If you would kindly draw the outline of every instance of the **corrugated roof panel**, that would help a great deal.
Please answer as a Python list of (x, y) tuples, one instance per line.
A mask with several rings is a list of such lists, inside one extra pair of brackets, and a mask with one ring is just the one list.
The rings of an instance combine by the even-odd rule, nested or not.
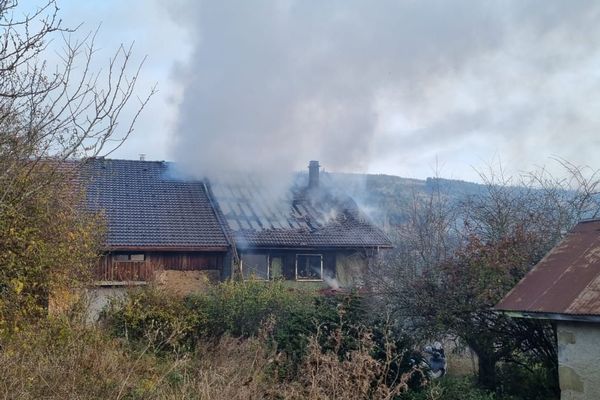
[(583, 315), (600, 315), (600, 220), (581, 222), (530, 271), (504, 298), (496, 307), (498, 310)]

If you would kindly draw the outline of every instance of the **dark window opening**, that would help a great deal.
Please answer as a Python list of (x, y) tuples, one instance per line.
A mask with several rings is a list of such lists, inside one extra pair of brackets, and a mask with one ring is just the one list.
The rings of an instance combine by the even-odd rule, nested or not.
[(299, 280), (319, 280), (319, 281), (323, 279), (323, 262), (322, 255), (316, 255), (298, 254), (296, 258), (296, 279)]
[(115, 255), (114, 256), (114, 260), (118, 262), (140, 262), (145, 261), (145, 254), (117, 254)]

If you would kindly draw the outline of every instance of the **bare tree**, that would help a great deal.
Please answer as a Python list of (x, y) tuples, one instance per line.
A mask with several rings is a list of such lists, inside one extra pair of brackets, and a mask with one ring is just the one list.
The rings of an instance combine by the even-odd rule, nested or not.
[(597, 189), (600, 182), (597, 171), (575, 165), (564, 160), (557, 160), (564, 172), (561, 178), (556, 178), (543, 169), (523, 174), (515, 178), (505, 176), (501, 169), (479, 174), (483, 183), (481, 191), (452, 203), (441, 191), (434, 191), (427, 196), (415, 196), (408, 213), (407, 222), (396, 228), (395, 236), (397, 249), (370, 274), (379, 309), (387, 309), (411, 334), (425, 338), (440, 335), (454, 335), (470, 346), (479, 356), (480, 382), (489, 388), (495, 385), (495, 367), (500, 360), (528, 366), (527, 359), (544, 364), (555, 374), (556, 353), (552, 329), (549, 324), (515, 321), (490, 310), (580, 219), (597, 217), (600, 209)]
[[(59, 17), (59, 10), (55, 0), (48, 0), (30, 14), (22, 14), (17, 0), (0, 0), (0, 208), (7, 196), (14, 195), (15, 179), (19, 176), (32, 174), (43, 160), (51, 159), (59, 162), (53, 164), (45, 163), (45, 168), (52, 164), (57, 170), (64, 160), (110, 154), (120, 146), (133, 130), (134, 123), (154, 92), (154, 87), (142, 98), (135, 96), (135, 88), (143, 62), (132, 66), (132, 47), (121, 46), (110, 59), (106, 71), (92, 71), (92, 63), (95, 53), (95, 32), (86, 35), (80, 40), (73, 39), (74, 29), (64, 27)], [(62, 45), (60, 66), (51, 67), (46, 60), (49, 42), (58, 40)], [(130, 121), (122, 121), (124, 111), (128, 105), (135, 108)], [(20, 195), (27, 196), (36, 190), (37, 185), (32, 185)], [(129, 103), (135, 99), (138, 107)]]
[[(29, 14), (23, 14), (17, 0), (0, 0), (0, 333), (16, 329), (20, 323), (45, 314), (51, 294), (83, 283), (100, 251), (102, 220), (81, 211), (81, 196), (75, 184), (80, 177), (77, 170), (83, 158), (109, 154), (120, 146), (133, 130), (134, 123), (154, 92), (154, 87), (142, 98), (134, 95), (142, 62), (133, 65), (132, 47), (119, 47), (110, 59), (104, 71), (93, 71), (95, 33), (86, 34), (81, 40), (73, 39), (76, 29), (62, 27), (56, 0), (48, 0)], [(59, 66), (51, 67), (47, 61), (49, 43), (54, 40), (62, 44)], [(126, 114), (131, 115), (128, 121), (122, 121)]]

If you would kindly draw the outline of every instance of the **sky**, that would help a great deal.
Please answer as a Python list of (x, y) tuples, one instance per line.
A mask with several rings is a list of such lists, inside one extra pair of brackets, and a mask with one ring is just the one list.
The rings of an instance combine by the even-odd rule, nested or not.
[(436, 174), (453, 179), (478, 180), (477, 170), (499, 164), (510, 175), (542, 166), (559, 168), (553, 158), (563, 158), (576, 164), (600, 167), (600, 1), (515, 0), (511, 1), (416, 0), (376, 1), (334, 0), (323, 2), (285, 0), (277, 1), (115, 0), (91, 1), (59, 0), (63, 23), (71, 27), (83, 23), (76, 35), (95, 30), (100, 25), (95, 66), (100, 69), (120, 43), (134, 43), (136, 57), (147, 56), (138, 86), (140, 96), (157, 83), (159, 90), (139, 119), (133, 136), (110, 157), (137, 159), (142, 152), (147, 159), (177, 161), (190, 175), (209, 176), (242, 170), (264, 174), (303, 169), (314, 158), (328, 171), (381, 173), (420, 178)]

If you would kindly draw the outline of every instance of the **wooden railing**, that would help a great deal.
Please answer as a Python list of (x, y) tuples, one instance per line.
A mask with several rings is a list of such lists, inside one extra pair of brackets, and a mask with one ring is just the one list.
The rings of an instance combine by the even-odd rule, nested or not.
[(95, 279), (98, 281), (112, 281), (110, 282), (121, 281), (125, 282), (130, 281), (147, 281), (152, 280), (154, 272), (153, 266), (149, 263), (145, 261), (134, 262), (130, 261), (126, 262), (111, 262), (108, 260), (103, 260), (97, 269), (95, 275)]

